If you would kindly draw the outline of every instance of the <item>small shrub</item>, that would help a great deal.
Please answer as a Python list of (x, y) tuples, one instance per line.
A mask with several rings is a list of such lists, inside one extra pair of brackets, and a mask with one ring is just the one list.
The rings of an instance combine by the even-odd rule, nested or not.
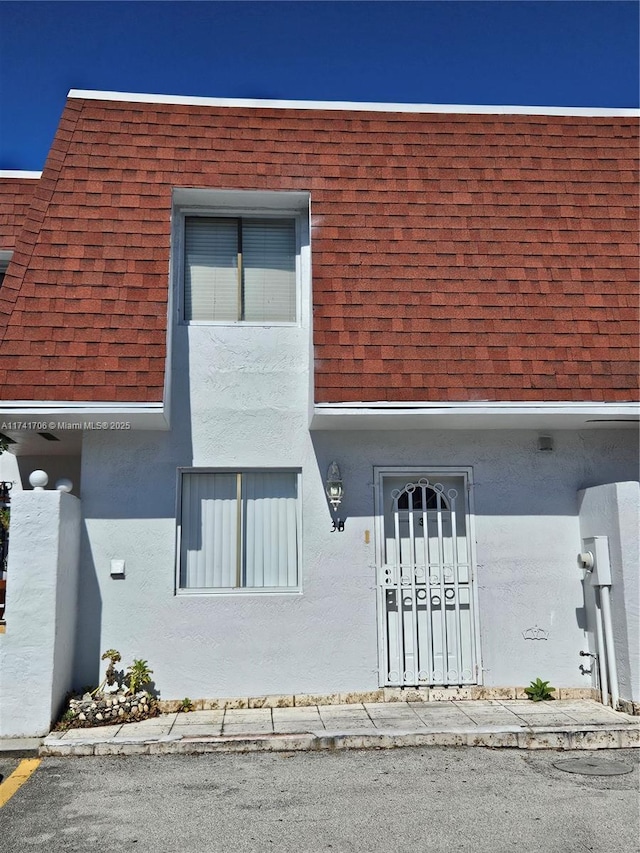
[(55, 731), (65, 730), (70, 728), (76, 717), (73, 711), (69, 708), (67, 708), (60, 718), (56, 725), (54, 727)]
[(525, 692), (531, 701), (547, 701), (552, 700), (555, 698), (552, 694), (556, 691), (554, 687), (550, 687), (548, 681), (542, 681), (539, 677), (534, 681), (532, 681), (529, 687), (525, 688)]
[(115, 668), (115, 664), (121, 661), (121, 654), (116, 649), (109, 649), (102, 654), (101, 659), (102, 661), (109, 660), (109, 664), (105, 673), (105, 678), (96, 689), (92, 691), (92, 696), (102, 692), (103, 688), (107, 685), (111, 686), (117, 682), (118, 678)]
[(142, 659), (134, 659), (133, 664), (127, 669), (127, 680), (129, 685), (129, 689), (132, 694), (138, 693), (144, 686), (150, 682), (153, 671), (149, 669), (147, 661)]
[(194, 706), (192, 701), (189, 697), (185, 697), (182, 701), (178, 710), (182, 712), (186, 713), (194, 711)]
[(102, 654), (101, 659), (102, 661), (109, 659), (112, 665), (116, 663), (121, 661), (121, 655), (118, 650), (113, 649), (109, 649)]

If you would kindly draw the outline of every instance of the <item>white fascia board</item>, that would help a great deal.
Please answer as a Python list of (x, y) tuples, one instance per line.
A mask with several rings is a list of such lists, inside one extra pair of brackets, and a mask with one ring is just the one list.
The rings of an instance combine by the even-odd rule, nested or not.
[(123, 402), (101, 401), (97, 402), (89, 401), (46, 401), (24, 400), (16, 400), (14, 401), (0, 401), (0, 411), (10, 408), (28, 408), (35, 411), (48, 409), (63, 410), (92, 410), (96, 411), (107, 410), (135, 410), (140, 411), (144, 410), (155, 411), (163, 407), (163, 402)]
[(476, 410), (489, 413), (493, 411), (523, 413), (529, 411), (543, 410), (556, 412), (575, 411), (586, 412), (609, 411), (613, 408), (625, 409), (629, 407), (633, 409), (634, 414), (638, 414), (640, 402), (617, 402), (613, 403), (582, 401), (497, 401), (482, 401), (441, 402), (423, 401), (395, 402), (391, 401), (328, 403), (315, 403), (316, 410), (355, 410), (359, 411), (387, 409), (401, 411), (410, 409), (415, 410), (443, 411), (448, 410)]
[(173, 204), (181, 208), (188, 207), (208, 209), (214, 207), (218, 209), (240, 209), (245, 211), (253, 209), (294, 210), (303, 210), (308, 209), (310, 202), (310, 193), (306, 191), (287, 191), (220, 189), (188, 188), (173, 188)]
[(108, 425), (103, 429), (112, 429), (111, 423), (130, 424), (126, 429), (165, 430), (170, 429), (164, 403), (47, 401), (27, 401), (0, 401), (0, 432), (12, 433), (25, 431), (59, 431), (80, 425), (93, 424), (86, 429), (96, 428), (97, 423)]
[(397, 429), (585, 429), (598, 427), (619, 428), (636, 428), (640, 422), (640, 403), (597, 403), (573, 402), (515, 402), (405, 403), (401, 404), (390, 402), (368, 403), (315, 404), (310, 425), (310, 430)]
[(437, 113), (460, 114), (578, 116), (594, 117), (599, 116), (640, 116), (640, 110), (631, 108), (575, 107), (507, 105), (467, 105), (361, 102), (224, 98), (117, 92), (71, 89), (68, 94), (69, 98), (137, 103), (163, 104), (241, 108), (357, 111), (403, 113)]
[(40, 178), (43, 172), (39, 171), (9, 170), (0, 170), (0, 178), (5, 179), (32, 179), (36, 180)]

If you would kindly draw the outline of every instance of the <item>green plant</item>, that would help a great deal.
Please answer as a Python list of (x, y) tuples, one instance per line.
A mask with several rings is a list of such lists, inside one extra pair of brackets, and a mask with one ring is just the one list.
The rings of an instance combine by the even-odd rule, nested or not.
[(130, 691), (134, 694), (138, 692), (142, 687), (150, 682), (153, 671), (149, 669), (147, 661), (142, 659), (134, 659), (133, 664), (128, 668), (126, 677), (128, 681)]
[(66, 709), (57, 722), (54, 727), (55, 730), (65, 730), (71, 727), (77, 718), (77, 714), (73, 711), (69, 705), (70, 700), (73, 698), (78, 698), (77, 694), (71, 692), (66, 695), (65, 700)]
[(531, 682), (529, 687), (525, 688), (525, 692), (531, 701), (545, 701), (552, 700), (555, 698), (552, 694), (556, 691), (554, 687), (550, 687), (548, 681), (542, 681), (539, 677), (536, 680)]
[(189, 712), (194, 711), (194, 706), (192, 701), (189, 697), (185, 697), (181, 702), (180, 706), (178, 710), (185, 713)]
[(102, 691), (105, 685), (111, 686), (117, 681), (117, 676), (115, 668), (115, 664), (121, 661), (121, 656), (118, 650), (110, 649), (103, 653), (101, 660), (108, 660), (110, 661), (105, 674), (105, 678), (92, 693), (92, 696)]
[(9, 528), (10, 510), (7, 508), (0, 508), (0, 526), (6, 530)]
[(62, 715), (59, 722), (61, 726), (66, 726), (74, 720), (76, 715), (69, 707)]

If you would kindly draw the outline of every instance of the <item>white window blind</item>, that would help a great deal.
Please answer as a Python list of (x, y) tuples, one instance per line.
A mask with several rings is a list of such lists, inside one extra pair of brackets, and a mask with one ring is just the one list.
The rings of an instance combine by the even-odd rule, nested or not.
[(296, 256), (295, 219), (238, 219), (207, 217), (187, 217), (185, 221), (185, 280), (184, 311), (186, 320), (223, 321), (294, 322), (296, 318)]
[(238, 319), (239, 284), (238, 265), (238, 225), (236, 220), (190, 217), (186, 219), (185, 236), (185, 320), (229, 320), (234, 321)]
[(244, 277), (244, 319), (250, 321), (296, 321), (295, 245), (294, 220), (243, 220), (242, 239)]
[(293, 472), (258, 472), (226, 473), (192, 472), (183, 474), (182, 481), (180, 588), (190, 589), (221, 588), (262, 588), (295, 587), (298, 582), (298, 540), (297, 475)]
[(252, 473), (243, 475), (244, 527), (244, 585), (248, 587), (284, 587), (297, 585), (297, 523), (296, 474), (270, 472), (266, 473)]
[(182, 491), (182, 521), (180, 586), (184, 588), (231, 587), (236, 585), (238, 537), (237, 532), (237, 487), (235, 474), (209, 473), (183, 474)]

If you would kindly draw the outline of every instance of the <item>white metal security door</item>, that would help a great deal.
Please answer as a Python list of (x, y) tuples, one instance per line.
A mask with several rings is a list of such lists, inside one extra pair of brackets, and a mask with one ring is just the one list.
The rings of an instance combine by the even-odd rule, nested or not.
[(379, 634), (382, 683), (389, 686), (429, 685), (460, 685), (477, 683), (477, 636), (475, 615), (467, 474), (409, 478), (390, 473), (380, 474), (379, 490), (384, 505), (379, 513), (381, 532), (378, 589)]

